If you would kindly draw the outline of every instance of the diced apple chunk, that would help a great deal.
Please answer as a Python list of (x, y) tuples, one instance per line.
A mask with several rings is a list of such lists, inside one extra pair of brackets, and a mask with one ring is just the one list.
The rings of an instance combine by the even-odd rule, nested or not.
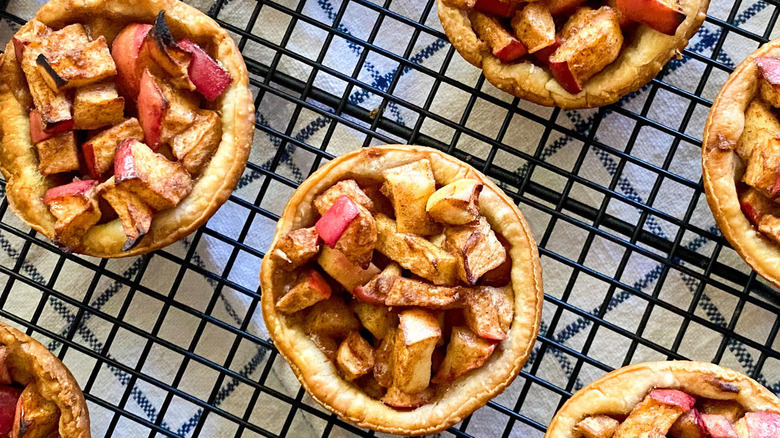
[(79, 170), (78, 149), (76, 143), (75, 134), (72, 130), (57, 135), (49, 139), (36, 144), (39, 160), (39, 171), (44, 175), (50, 175), (59, 173)]
[(17, 63), (21, 63), (24, 57), (24, 52), (27, 47), (28, 46), (34, 43), (40, 47), (41, 43), (46, 40), (53, 30), (36, 19), (32, 19), (21, 29), (13, 36), (12, 40), (14, 48), (14, 52)]
[(375, 359), (373, 374), (379, 385), (385, 388), (392, 386), (393, 379), (392, 375), (393, 357), (393, 352), (395, 341), (397, 326), (389, 329), (385, 336), (381, 341), (374, 355)]
[[(50, 34), (47, 39), (45, 48), (42, 52), (50, 69), (43, 63), (39, 64), (39, 69), (45, 76), (53, 77), (48, 82), (52, 89), (56, 91), (81, 87), (100, 82), (116, 75), (116, 66), (107, 45), (105, 37), (102, 36), (91, 42), (82, 24), (72, 24)], [(47, 76), (46, 72), (55, 74)], [(61, 81), (56, 80), (53, 76), (58, 77)]]
[(120, 218), (126, 238), (123, 252), (133, 248), (150, 230), (153, 217), (153, 212), (149, 206), (133, 193), (116, 187), (115, 180), (113, 176), (104, 183), (97, 189), (102, 196), (110, 205)]
[(398, 231), (402, 233), (411, 233), (425, 236), (437, 234), (440, 228), (430, 217), (426, 211), (426, 206), (428, 199), (436, 190), (436, 182), (434, 178), (430, 162), (427, 158), (405, 165), (383, 171), (386, 184), (383, 188), (383, 192), (393, 203), (397, 223)]
[(582, 438), (611, 438), (620, 424), (620, 422), (606, 415), (595, 415), (586, 417), (575, 425), (573, 430), (581, 434)]
[(372, 371), (374, 366), (374, 351), (370, 344), (356, 332), (351, 332), (339, 347), (337, 355), (337, 363), (345, 379), (351, 381), (356, 379)]
[(315, 225), (315, 228), (325, 243), (331, 248), (335, 248), (336, 244), (350, 224), (353, 221), (360, 215), (358, 205), (350, 198), (344, 195), (338, 198), (322, 215)]
[(333, 337), (321, 335), (316, 333), (309, 333), (308, 336), (314, 343), (323, 353), (329, 360), (335, 361), (337, 357), (339, 345), (340, 345)]
[(48, 131), (56, 125), (67, 123), (72, 123), (72, 103), (64, 92), (56, 92), (51, 89), (44, 79), (38, 69), (37, 57), (43, 49), (43, 41), (32, 41), (25, 48), (21, 66), (26, 78), (34, 105), (41, 117), (44, 131)]
[(357, 287), (352, 290), (352, 294), (359, 300), (367, 303), (385, 305), (386, 298), (396, 278), (400, 277), (402, 273), (400, 266), (394, 262), (390, 262), (380, 273), (375, 276), (367, 283)]
[(686, 15), (680, 6), (679, 0), (617, 0), (617, 6), (621, 13), (631, 20), (641, 23), (650, 27), (659, 32), (669, 35), (674, 35), (680, 24), (685, 21)]
[(352, 292), (354, 289), (367, 283), (378, 274), (381, 270), (371, 263), (368, 268), (363, 269), (349, 260), (340, 251), (323, 246), (317, 261), (326, 273), (343, 286), (348, 292)]
[(114, 172), (117, 186), (136, 194), (146, 203), (156, 210), (162, 210), (174, 207), (193, 190), (190, 176), (180, 164), (169, 161), (161, 155), (155, 153), (146, 145), (134, 139), (130, 139), (122, 142), (117, 149), (114, 164)]
[(165, 11), (161, 10), (143, 42), (139, 55), (141, 59), (140, 63), (158, 73), (157, 68), (161, 69), (175, 87), (195, 91), (195, 85), (191, 82), (187, 71), (193, 56), (188, 52), (179, 47), (178, 43), (172, 35), (166, 21)]
[(305, 330), (307, 334), (315, 334), (323, 336), (345, 339), (349, 333), (360, 330), (360, 323), (341, 297), (335, 295), (328, 299), (314, 304), (308, 311), (304, 324)]
[(142, 140), (144, 135), (138, 120), (134, 118), (130, 118), (114, 126), (99, 133), (82, 145), (82, 153), (88, 169), (93, 178), (98, 179), (105, 175), (109, 170), (113, 170), (116, 150), (119, 144), (128, 139)]
[(506, 30), (498, 18), (476, 11), (469, 12), (469, 18), (473, 27), (479, 38), (486, 42), (490, 47), (494, 56), (504, 63), (509, 63), (517, 60), (527, 53), (527, 48), (523, 43)]
[(662, 437), (666, 435), (671, 427), (677, 420), (680, 416), (690, 410), (680, 405), (659, 400), (651, 395), (648, 395), (643, 401), (636, 405), (627, 418), (623, 421), (618, 429), (613, 436), (613, 438), (635, 438), (638, 436), (655, 436)]
[(124, 119), (124, 107), (125, 103), (124, 99), (118, 95), (117, 89), (115, 83), (101, 83), (78, 88), (75, 93), (73, 111), (74, 127), (78, 130), (93, 130), (121, 123)]
[(479, 211), (478, 202), (480, 194), (483, 188), (483, 184), (477, 181), (468, 179), (462, 179), (449, 184), (439, 189), (430, 196), (426, 205), (426, 210), (431, 217), (438, 222), (453, 225), (464, 225), (478, 219), (479, 215)]
[(740, 403), (732, 400), (722, 400), (706, 399), (701, 402), (700, 407), (701, 414), (717, 415), (721, 415), (727, 418), (732, 424), (744, 415), (745, 410)]
[(744, 418), (745, 418), (750, 438), (775, 438), (780, 436), (780, 414), (763, 411), (757, 412), (746, 412)]
[(375, 339), (384, 339), (388, 332), (398, 325), (398, 318), (396, 314), (391, 311), (387, 306), (374, 304), (354, 299), (351, 303), (351, 307), (363, 326), (373, 335)]
[(192, 58), (188, 68), (188, 72), (189, 78), (195, 86), (197, 91), (201, 94), (208, 100), (214, 100), (225, 93), (233, 81), (231, 74), (216, 60), (206, 53), (200, 46), (185, 38), (179, 42), (179, 47), (191, 54)]
[(152, 27), (150, 24), (130, 24), (121, 31), (114, 40), (112, 44), (111, 53), (116, 65), (117, 73), (117, 84), (121, 93), (128, 98), (134, 99), (138, 96), (140, 84), (141, 76), (144, 70), (144, 59), (140, 58), (140, 53), (148, 34)]
[(41, 390), (35, 382), (27, 385), (19, 396), (15, 409), (13, 431), (9, 436), (17, 438), (29, 438), (58, 436), (58, 430), (60, 414), (60, 410), (54, 402), (42, 397)]
[(32, 110), (29, 114), (30, 132), (32, 143), (38, 143), (50, 139), (56, 135), (73, 130), (73, 120), (71, 119), (55, 124), (46, 126), (43, 121), (40, 112), (37, 110)]
[(194, 98), (183, 90), (176, 90), (166, 81), (154, 76), (147, 68), (141, 75), (140, 86), (137, 103), (139, 118), (145, 134), (145, 141), (153, 150), (157, 150), (162, 144), (166, 143), (192, 125), (195, 121), (197, 113), (197, 103)]
[(279, 262), (278, 266), (285, 270), (290, 270), (303, 265), (316, 256), (320, 249), (319, 242), (319, 236), (313, 226), (290, 231), (284, 236), (280, 238), (275, 249), (270, 256), (276, 258)]
[(698, 410), (694, 408), (681, 416), (678, 419), (672, 426), (669, 431), (669, 434), (674, 438), (707, 438), (705, 429), (702, 422), (701, 415)]
[(776, 148), (772, 143), (778, 143), (776, 132), (780, 132), (780, 122), (771, 107), (761, 99), (754, 98), (748, 106), (745, 115), (745, 119), (744, 128), (737, 143), (735, 150), (743, 161), (747, 161), (754, 150), (760, 150), (767, 147)]
[(480, 216), (478, 221), (471, 224), (445, 228), (446, 242), (445, 247), (458, 258), (458, 274), (461, 280), (470, 285), (475, 285), (481, 276), (487, 272), (500, 266), (506, 259), (506, 251), (484, 216)]
[(511, 247), (508, 241), (499, 234), (495, 234), (502, 245), (504, 249), (505, 258), (504, 262), (497, 267), (487, 272), (481, 276), (479, 283), (480, 285), (497, 287), (503, 287), (509, 284), (511, 280), (512, 262), (510, 251)]
[(704, 414), (700, 416), (702, 427), (707, 433), (699, 435), (703, 438), (739, 438), (731, 422), (724, 415)]
[(309, 268), (303, 270), (300, 274), (297, 283), (287, 293), (277, 300), (275, 305), (276, 309), (283, 313), (292, 314), (309, 307), (321, 301), (329, 299), (331, 295), (331, 287), (319, 272)]
[(755, 63), (761, 76), (760, 85), (760, 89), (761, 97), (768, 103), (776, 108), (780, 107), (780, 59), (776, 58), (760, 57), (754, 60)]
[(742, 179), (746, 184), (757, 190), (767, 198), (774, 199), (780, 195), (780, 174), (778, 171), (780, 168), (780, 138), (774, 137), (760, 147), (754, 149), (749, 158)]
[(405, 393), (412, 394), (418, 393), (424, 390), (429, 386), (431, 375), (431, 357), (436, 344), (441, 336), (441, 330), (435, 315), (423, 309), (410, 309), (399, 313), (399, 329), (396, 333), (393, 355), (393, 386)]
[(174, 137), (172, 143), (172, 152), (192, 175), (199, 175), (221, 142), (222, 134), (222, 122), (219, 116), (216, 112), (207, 110), (199, 110), (194, 122), (188, 129)]
[(364, 206), (356, 202), (349, 195), (341, 195), (328, 208), (317, 222), (315, 227), (323, 240), (327, 245), (341, 252), (352, 262), (363, 268), (368, 267), (372, 260), (373, 252), (377, 239), (377, 229), (374, 217)]
[(458, 260), (456, 256), (443, 249), (436, 246), (432, 243), (419, 235), (402, 233), (398, 227), (397, 222), (381, 213), (376, 216), (376, 225), (378, 234), (376, 249), (408, 270), (438, 285), (454, 285), (457, 281), (458, 269)]
[(388, 282), (389, 286), (386, 291), (385, 301), (385, 305), (390, 306), (417, 306), (432, 309), (449, 309), (463, 306), (463, 301), (464, 297), (470, 294), (470, 290), (459, 286), (452, 287), (440, 286), (436, 286), (420, 281), (413, 279), (401, 277), (395, 277)]
[(452, 330), (446, 354), (440, 368), (431, 381), (434, 383), (443, 383), (453, 381), (473, 369), (479, 368), (489, 359), (496, 347), (496, 342), (491, 341), (487, 341), (477, 336), (466, 327), (453, 327)]
[(464, 316), (468, 327), (480, 337), (493, 340), (502, 340), (506, 338), (514, 316), (514, 307), (511, 287), (502, 288), (482, 287), (469, 293), (465, 298)]
[(617, 13), (611, 8), (602, 6), (594, 17), (583, 27), (569, 38), (564, 40), (562, 44), (549, 59), (549, 65), (553, 76), (562, 87), (570, 93), (575, 94), (580, 92), (585, 82), (615, 60), (618, 56), (621, 50), (623, 42), (623, 35), (619, 25)]
[(514, 30), (516, 35), (526, 47), (528, 52), (532, 54), (551, 46), (556, 43), (556, 29), (552, 14), (543, 2), (533, 2), (528, 4), (512, 18), (511, 25)]
[(560, 31), (560, 38), (565, 41), (577, 33), (583, 28), (587, 26), (599, 13), (597, 10), (587, 6), (583, 6), (576, 10), (577, 11), (567, 19)]
[(361, 205), (369, 211), (374, 211), (374, 206), (373, 202), (361, 188), (354, 179), (340, 181), (315, 198), (314, 205), (317, 210), (321, 215), (328, 211), (335, 202), (342, 196), (347, 196), (355, 203)]
[(54, 240), (60, 245), (68, 249), (74, 250), (80, 247), (82, 238), (86, 231), (100, 220), (101, 214), (98, 203), (96, 188), (98, 181), (90, 180), (83, 181), (78, 179), (74, 182), (49, 189), (44, 196), (44, 203), (48, 206), (49, 210), (56, 219), (54, 230)]

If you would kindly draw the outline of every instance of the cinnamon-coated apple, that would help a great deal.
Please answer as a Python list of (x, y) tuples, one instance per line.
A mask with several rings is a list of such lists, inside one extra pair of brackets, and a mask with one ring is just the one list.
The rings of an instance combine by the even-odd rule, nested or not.
[(115, 177), (113, 176), (99, 186), (98, 190), (103, 198), (108, 202), (111, 207), (117, 214), (120, 219), (126, 239), (123, 249), (123, 252), (133, 248), (150, 230), (153, 217), (153, 211), (143, 200), (134, 193), (117, 187), (115, 181)]
[(686, 15), (680, 6), (679, 0), (617, 0), (617, 6), (620, 12), (629, 19), (646, 25), (654, 29), (659, 32), (669, 35), (674, 35), (679, 25), (685, 21)]
[(307, 334), (315, 334), (337, 338), (344, 339), (351, 333), (360, 329), (360, 323), (344, 301), (342, 297), (333, 294), (329, 299), (321, 301), (312, 306), (308, 312), (304, 324), (305, 329)]
[(484, 185), (476, 180), (465, 179), (461, 179), (440, 188), (429, 197), (426, 204), (426, 210), (431, 217), (440, 222), (455, 225), (463, 225), (475, 221), (479, 216), (479, 208), (478, 199)]
[(152, 26), (148, 24), (130, 24), (123, 29), (117, 36), (112, 44), (111, 53), (116, 65), (117, 73), (117, 82), (120, 92), (126, 97), (135, 99), (139, 92), (141, 77), (143, 70), (140, 66), (141, 61), (140, 57), (141, 49)]
[(311, 306), (321, 301), (329, 299), (332, 291), (330, 286), (320, 273), (313, 269), (307, 268), (300, 273), (297, 282), (287, 293), (277, 300), (275, 305), (278, 310), (284, 313), (292, 314)]
[(96, 179), (99, 179), (109, 171), (113, 169), (116, 150), (119, 144), (128, 139), (143, 140), (144, 134), (140, 124), (136, 118), (130, 118), (101, 132), (90, 139), (81, 146), (83, 157), (91, 176)]
[(194, 122), (188, 129), (174, 137), (171, 146), (173, 154), (192, 175), (199, 175), (208, 162), (220, 143), (222, 135), (222, 121), (216, 112), (208, 110), (199, 110)]
[(504, 63), (509, 63), (519, 59), (528, 52), (525, 45), (506, 30), (498, 18), (478, 11), (473, 11), (468, 14), (472, 24), (478, 36), (483, 40), (487, 42), (491, 49), (494, 56)]
[(374, 366), (374, 350), (369, 343), (356, 332), (351, 332), (344, 341), (340, 344), (337, 354), (337, 364), (342, 374), (346, 380), (351, 381), (356, 379), (372, 371)]
[(192, 57), (188, 69), (189, 78), (196, 88), (196, 90), (208, 100), (214, 100), (223, 94), (232, 83), (233, 79), (229, 72), (217, 61), (205, 52), (200, 46), (185, 38), (179, 42), (179, 47), (184, 50), (190, 53)]
[(119, 96), (116, 83), (101, 83), (79, 88), (75, 91), (73, 110), (74, 129), (79, 130), (94, 130), (120, 123), (124, 118), (124, 112), (125, 102), (124, 98)]
[(323, 246), (317, 261), (326, 273), (343, 286), (348, 292), (352, 292), (354, 289), (367, 283), (378, 274), (381, 270), (372, 263), (368, 268), (364, 269), (349, 260), (339, 251), (331, 248), (327, 246)]
[(442, 333), (436, 316), (432, 313), (422, 309), (415, 308), (402, 311), (399, 315), (399, 329), (396, 333), (393, 354), (393, 386), (405, 393), (412, 394), (418, 393), (429, 387), (431, 373), (431, 355)]
[(554, 19), (548, 7), (542, 2), (533, 2), (528, 4), (521, 10), (515, 14), (511, 21), (511, 26), (515, 32), (515, 34), (525, 46), (530, 54), (532, 54), (556, 44), (556, 31)]
[(375, 339), (383, 339), (391, 329), (397, 326), (398, 322), (398, 316), (386, 306), (382, 305), (365, 302), (361, 300), (353, 300), (350, 304), (352, 309), (357, 316), (363, 326), (373, 335)]
[(54, 241), (66, 249), (77, 249), (81, 242), (83, 236), (89, 228), (100, 220), (101, 212), (99, 208), (96, 189), (98, 181), (92, 180), (80, 180), (76, 179), (72, 182), (49, 189), (44, 196), (43, 200), (56, 220), (54, 228)]
[(35, 144), (38, 154), (39, 163), (38, 168), (43, 175), (48, 175), (79, 170), (80, 166), (78, 155), (78, 148), (76, 142), (75, 133), (72, 131), (67, 131)]
[(495, 349), (497, 343), (494, 341), (489, 341), (479, 337), (466, 327), (460, 326), (451, 328), (452, 330), (444, 359), (438, 371), (431, 381), (435, 383), (451, 382), (471, 370), (480, 367), (488, 360)]
[(41, 394), (38, 385), (34, 383), (29, 383), (22, 392), (18, 399), (15, 409), (13, 430), (10, 436), (13, 438), (43, 438), (57, 435), (60, 417), (60, 410), (54, 402), (45, 399)]

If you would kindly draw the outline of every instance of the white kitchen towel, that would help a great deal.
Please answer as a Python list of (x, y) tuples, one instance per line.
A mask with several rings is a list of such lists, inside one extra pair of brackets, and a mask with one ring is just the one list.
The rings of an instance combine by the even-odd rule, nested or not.
[[(150, 435), (146, 421), (179, 436), (259, 436), (233, 420), (238, 417), (274, 436), (351, 436), (346, 427), (327, 425), (330, 415), (302, 391), (285, 361), (271, 350), (258, 305), (260, 256), (269, 246), (278, 216), (296, 185), (322, 162), (303, 144), (336, 155), (379, 141), (360, 132), (371, 126), (347, 115), (339, 122), (328, 116), (337, 108), (274, 81), (268, 87), (255, 85), (258, 124), (250, 162), (233, 198), (209, 221), (207, 229), (148, 257), (106, 261), (89, 258), (73, 261), (30, 240), (28, 227), (4, 209), (0, 234), (0, 264), (23, 279), (0, 275), (0, 283), (10, 283), (2, 309), (51, 332), (71, 338), (80, 348), (64, 346), (36, 330), (31, 333), (60, 355), (90, 395), (93, 436), (133, 437)], [(484, 160), (492, 150), (479, 136), (495, 138), (506, 124), (501, 143), (528, 154), (538, 153), (546, 165), (529, 166), (525, 159), (501, 149), (491, 160), (519, 181), (524, 178), (590, 207), (602, 208), (605, 191), (614, 191), (604, 213), (634, 225), (642, 221), (642, 230), (745, 273), (751, 270), (727, 247), (713, 254), (719, 234), (700, 190), (700, 140), (709, 104), (733, 67), (759, 44), (733, 30), (722, 39), (721, 19), (747, 32), (774, 38), (778, 30), (769, 28), (776, 6), (757, 0), (744, 0), (730, 18), (734, 1), (712, 0), (709, 19), (688, 46), (693, 55), (671, 61), (659, 78), (668, 85), (647, 87), (622, 99), (614, 108), (563, 112), (518, 101), (485, 83), (478, 70), (462, 60), (443, 37), (434, 2), (395, 0), (375, 5), (357, 0), (193, 0), (191, 4), (256, 37), (233, 33), (255, 74), (261, 66), (303, 82), (367, 111), (378, 111), (393, 122)], [(519, 377), (494, 403), (474, 414), (464, 431), (475, 436), (541, 437), (543, 433), (525, 422), (548, 423), (561, 401), (560, 389), (572, 392), (605, 372), (577, 357), (580, 353), (612, 368), (639, 361), (664, 359), (673, 347), (684, 357), (708, 361), (719, 357), (721, 363), (749, 374), (760, 367), (759, 380), (780, 393), (780, 364), (775, 357), (763, 357), (756, 345), (777, 349), (772, 328), (777, 314), (722, 289), (742, 290), (745, 284), (701, 285), (701, 268), (672, 257), (672, 269), (649, 254), (669, 255), (643, 244), (644, 251), (627, 251), (631, 237), (598, 224), (599, 233), (588, 229), (593, 223), (564, 208), (560, 218), (550, 201), (530, 196), (520, 206), (542, 246), (546, 299), (540, 339), (526, 368), (536, 378)], [(8, 0), (6, 12), (25, 21), (32, 17), (43, 1)], [(19, 25), (6, 17), (0, 24), (0, 41), (7, 42)], [(560, 301), (589, 313), (602, 312), (607, 323), (598, 326)], [(547, 131), (541, 122), (554, 115), (560, 129)], [(382, 102), (386, 92), (414, 106)], [(368, 51), (350, 37), (370, 41), (380, 49)], [(584, 147), (582, 139), (590, 136), (603, 147)], [(454, 126), (461, 123), (478, 135), (460, 134)], [(695, 296), (694, 320), (683, 318)], [(380, 134), (396, 142), (408, 140), (379, 129)], [(717, 67), (701, 61), (717, 51)], [(724, 341), (725, 327), (732, 327), (738, 336)], [(482, 89), (475, 99), (466, 89), (475, 85)], [(289, 11), (300, 11), (307, 19), (292, 19)], [(354, 75), (361, 83), (353, 86), (343, 79)], [(645, 216), (640, 205), (651, 205), (653, 213)], [(497, 405), (517, 413), (517, 422)], [(421, 120), (423, 106), (433, 115)], [(235, 375), (217, 372), (224, 365)], [(408, 20), (428, 26), (418, 30)], [(449, 80), (434, 81), (439, 72)], [(675, 143), (674, 130), (684, 132)], [(685, 217), (692, 226), (679, 227)], [(380, 6), (393, 12), (378, 14)], [(518, 114), (507, 114), (515, 104)]]

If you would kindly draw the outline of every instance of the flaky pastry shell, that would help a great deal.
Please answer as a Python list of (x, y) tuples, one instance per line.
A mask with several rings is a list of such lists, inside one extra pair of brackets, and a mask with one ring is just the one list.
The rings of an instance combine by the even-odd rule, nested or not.
[(484, 175), (470, 166), (439, 151), (424, 147), (395, 145), (359, 149), (335, 159), (309, 177), (294, 193), (279, 221), (271, 249), (276, 246), (279, 238), (291, 230), (313, 225), (318, 214), (311, 204), (315, 197), (342, 179), (353, 178), (359, 181), (382, 182), (382, 171), (426, 158), (430, 160), (437, 185), (444, 185), (463, 178), (475, 179), (484, 184), (479, 200), (480, 213), (486, 217), (495, 231), (502, 234), (511, 245), (510, 253), (512, 260), (511, 281), (515, 296), (513, 321), (507, 338), (483, 366), (466, 374), (439, 391), (432, 402), (413, 410), (396, 410), (373, 398), (340, 377), (335, 366), (305, 334), (300, 323), (296, 324), (295, 315), (288, 316), (276, 311), (275, 302), (284, 292), (284, 287), (295, 279), (277, 267), (275, 258), (267, 257), (263, 260), (261, 276), (263, 314), (266, 326), (277, 348), (290, 365), (298, 379), (311, 396), (332, 412), (360, 426), (383, 432), (411, 435), (422, 435), (438, 432), (458, 422), (506, 388), (518, 374), (527, 359), (539, 328), (543, 298), (541, 269), (536, 244), (524, 218), (512, 200)]
[(549, 426), (545, 438), (574, 438), (573, 427), (586, 416), (599, 414), (626, 415), (654, 388), (675, 389), (683, 391), (691, 395), (713, 399), (724, 399), (724, 389), (731, 391), (738, 390), (736, 397), (729, 397), (749, 411), (768, 411), (780, 413), (780, 400), (769, 390), (746, 375), (711, 363), (691, 361), (664, 361), (642, 363), (624, 367), (607, 374), (578, 391), (566, 402), (556, 414)]
[(742, 211), (739, 202), (736, 183), (740, 181), (746, 166), (736, 152), (735, 147), (744, 129), (746, 109), (758, 92), (760, 75), (754, 61), (758, 57), (780, 57), (780, 40), (774, 40), (764, 45), (744, 60), (734, 71), (722, 87), (711, 108), (705, 128), (702, 146), (703, 183), (708, 204), (722, 233), (737, 252), (755, 271), (776, 286), (780, 288), (780, 247), (761, 234), (748, 220)]
[[(212, 105), (221, 115), (223, 131), (222, 139), (209, 164), (194, 182), (192, 191), (177, 207), (156, 213), (149, 232), (133, 249), (122, 252), (126, 238), (119, 219), (91, 227), (77, 252), (98, 257), (119, 257), (139, 255), (164, 247), (184, 237), (205, 223), (228, 198), (244, 170), (250, 149), (254, 130), (254, 108), (252, 95), (248, 88), (248, 73), (240, 52), (231, 38), (215, 21), (196, 9), (177, 0), (51, 0), (38, 11), (34, 18), (55, 29), (74, 23), (83, 23), (91, 32), (105, 36), (109, 45), (124, 26), (135, 22), (152, 23), (160, 10), (166, 10), (166, 20), (174, 35), (185, 35), (214, 55), (233, 77), (233, 82), (225, 93)], [(7, 182), (6, 195), (12, 210), (30, 226), (50, 238), (54, 236), (55, 219), (41, 199), (53, 183), (39, 172), (36, 149), (30, 138), (30, 126), (25, 106), (15, 97), (25, 85), (21, 69), (15, 59), (13, 47), (10, 41), (6, 48), (0, 73), (0, 124), (3, 134), (0, 150), (0, 168)]]
[(6, 347), (6, 354), (5, 363), (9, 370), (12, 380), (25, 386), (35, 381), (39, 392), (43, 398), (56, 404), (60, 411), (59, 428), (59, 436), (66, 438), (90, 438), (90, 423), (88, 409), (81, 389), (73, 376), (60, 360), (39, 342), (20, 331), (4, 323), (0, 323), (0, 344)]
[(481, 40), (473, 29), (467, 11), (447, 5), (441, 0), (437, 0), (438, 14), (443, 28), (451, 43), (465, 60), (477, 67), (482, 68), (486, 79), (498, 88), (517, 97), (545, 106), (555, 106), (565, 109), (577, 109), (603, 106), (616, 102), (623, 96), (640, 88), (656, 76), (672, 57), (679, 56), (705, 19), (710, 0), (680, 0), (680, 4), (687, 17), (673, 36), (663, 34), (643, 25), (638, 26), (632, 40), (624, 47), (616, 60), (583, 84), (581, 93), (572, 94), (563, 89), (548, 70), (527, 60), (509, 64), (501, 63), (492, 53), (487, 43)]

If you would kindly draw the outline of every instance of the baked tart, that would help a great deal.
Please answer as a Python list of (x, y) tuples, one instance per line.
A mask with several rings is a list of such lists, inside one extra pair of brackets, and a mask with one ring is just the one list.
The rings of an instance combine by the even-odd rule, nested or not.
[(16, 329), (0, 322), (0, 436), (16, 438), (41, 437), (86, 438), (90, 437), (90, 426), (88, 410), (82, 391), (72, 375), (59, 359), (37, 341)]
[(707, 199), (720, 230), (740, 256), (758, 273), (780, 288), (780, 196), (780, 121), (778, 110), (780, 106), (780, 39), (766, 44), (745, 59), (733, 72), (721, 89), (711, 108), (705, 129), (702, 150), (703, 183)]
[(770, 391), (746, 375), (710, 363), (686, 361), (668, 361), (636, 364), (616, 370), (593, 382), (574, 394), (555, 415), (545, 436), (551, 438), (635, 438), (639, 437), (706, 438), (774, 438), (780, 436), (780, 400)]
[(305, 389), (325, 407), (345, 419), (377, 431), (414, 435), (431, 434), (453, 425), (497, 395), (517, 376), (528, 356), (539, 328), (543, 298), (541, 270), (536, 245), (523, 217), (513, 201), (485, 176), (462, 162), (433, 149), (413, 146), (383, 146), (359, 149), (331, 161), (306, 180), (294, 193), (279, 221), (273, 241), (261, 268), (262, 306), (267, 330)]
[(708, 0), (437, 0), (439, 17), (443, 28), (450, 41), (465, 60), (483, 70), (486, 79), (501, 90), (538, 104), (570, 109), (602, 106), (616, 102), (621, 96), (638, 89), (651, 80), (673, 56), (678, 56), (705, 19)]
[(245, 168), (254, 128), (254, 111), (246, 67), (238, 49), (225, 30), (197, 9), (175, 0), (52, 0), (41, 8), (33, 20), (24, 25), (7, 45), (0, 73), (0, 121), (3, 133), (0, 155), (0, 167), (5, 178), (7, 198), (12, 209), (30, 226), (53, 240), (65, 250), (104, 258), (143, 254), (172, 243), (204, 224), (229, 196)]

